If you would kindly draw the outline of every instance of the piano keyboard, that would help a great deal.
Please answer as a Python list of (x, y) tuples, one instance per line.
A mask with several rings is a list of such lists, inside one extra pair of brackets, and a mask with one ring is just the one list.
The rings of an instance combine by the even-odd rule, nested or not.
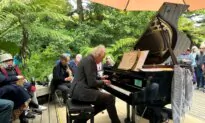
[(128, 96), (130, 96), (131, 92), (118, 87), (114, 85), (110, 84), (109, 87), (122, 93)]

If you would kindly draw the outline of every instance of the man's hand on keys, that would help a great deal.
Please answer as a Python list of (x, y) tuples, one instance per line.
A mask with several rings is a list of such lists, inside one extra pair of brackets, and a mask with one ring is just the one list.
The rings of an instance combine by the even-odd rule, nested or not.
[(108, 78), (110, 76), (106, 75), (104, 75), (100, 77), (102, 78), (100, 79), (104, 80)]
[(103, 79), (105, 80), (101, 80), (105, 83), (103, 84), (110, 85), (111, 83), (111, 81), (109, 80)]

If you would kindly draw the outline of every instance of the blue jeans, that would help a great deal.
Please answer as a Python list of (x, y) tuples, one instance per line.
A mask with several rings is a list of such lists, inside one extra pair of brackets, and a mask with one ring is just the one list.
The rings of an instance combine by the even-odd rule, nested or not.
[(3, 99), (0, 99), (0, 123), (11, 123), (11, 117), (14, 104), (12, 101)]
[(201, 68), (202, 67), (197, 67), (196, 70), (197, 83), (197, 87), (204, 87), (204, 81), (205, 83), (204, 79), (203, 72)]

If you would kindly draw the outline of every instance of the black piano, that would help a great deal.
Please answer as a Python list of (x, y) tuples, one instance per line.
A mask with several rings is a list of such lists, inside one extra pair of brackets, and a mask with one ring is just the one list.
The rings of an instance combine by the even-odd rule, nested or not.
[[(104, 68), (104, 74), (109, 75), (109, 80), (110, 78), (112, 84), (109, 86), (105, 86), (104, 89), (127, 103), (127, 116), (125, 119), (125, 123), (135, 123), (135, 114), (142, 115), (148, 114), (147, 118), (149, 119), (150, 123), (160, 123), (161, 121), (160, 116), (157, 116), (157, 111), (163, 111), (164, 106), (171, 103), (171, 86), (173, 74), (173, 70), (167, 71), (146, 71), (140, 70), (137, 72), (130, 70), (123, 70), (117, 69), (118, 65), (117, 63), (114, 67), (110, 67)], [(191, 46), (191, 42), (187, 36), (182, 32), (178, 31), (177, 25), (179, 17), (187, 10), (188, 6), (182, 4), (164, 3), (155, 16), (154, 16), (147, 29), (143, 34), (134, 47), (133, 46), (134, 50), (149, 50), (149, 53), (146, 59), (143, 67), (144, 69), (161, 68), (173, 68), (173, 64), (177, 64), (176, 56), (177, 56)], [(137, 109), (143, 108), (144, 110), (144, 106), (148, 108), (147, 112), (141, 112)], [(131, 106), (131, 111), (129, 110)], [(155, 111), (150, 111), (153, 109)]]

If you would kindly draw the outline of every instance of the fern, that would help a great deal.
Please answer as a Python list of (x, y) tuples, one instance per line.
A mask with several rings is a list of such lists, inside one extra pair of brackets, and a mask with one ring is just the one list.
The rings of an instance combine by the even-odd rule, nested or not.
[(34, 25), (30, 25), (29, 28), (30, 32), (33, 34), (37, 35), (41, 37), (49, 37), (56, 40), (60, 41), (61, 40), (67, 40), (70, 44), (73, 40), (73, 38), (69, 36), (62, 33), (60, 32), (62, 31), (57, 30), (53, 30), (49, 28), (45, 28), (44, 26), (40, 25), (32, 24)]
[(122, 39), (119, 39), (121, 40), (117, 41), (109, 47), (108, 46), (107, 53), (112, 56), (113, 56), (115, 60), (119, 60), (118, 57), (122, 55), (124, 52), (129, 51), (133, 49), (135, 42), (136, 44), (136, 39), (134, 38), (126, 38)]
[(53, 12), (47, 10), (47, 11), (38, 12), (36, 13), (35, 11), (36, 16), (37, 16), (42, 19), (46, 18), (44, 17), (50, 18), (56, 21), (60, 22), (64, 22), (68, 21), (73, 22), (73, 20), (69, 17), (65, 15)]
[(90, 53), (92, 53), (90, 52), (94, 49), (88, 46), (84, 46), (86, 47), (83, 47), (80, 49), (80, 53), (84, 56), (88, 55)]
[[(30, 39), (33, 39), (33, 37), (47, 38), (54, 41), (67, 41), (67, 45), (68, 44), (73, 41), (72, 37), (69, 36), (63, 33), (65, 32), (60, 30), (62, 29), (58, 27), (54, 27), (53, 23), (61, 22), (73, 21), (63, 13), (67, 10), (67, 5), (66, 5), (64, 0), (8, 0), (2, 0), (0, 5), (0, 36), (3, 40), (11, 42), (15, 42), (18, 44), (22, 44), (20, 49), (27, 49)], [(40, 22), (46, 20), (40, 20), (44, 18), (50, 18), (45, 23)], [(23, 53), (27, 51), (21, 51), (21, 55), (26, 55)], [(52, 22), (51, 26), (48, 22)], [(20, 39), (18, 36), (21, 35)], [(17, 39), (14, 38), (18, 37)], [(24, 31), (24, 33), (21, 32)], [(4, 50), (6, 50), (5, 47)], [(43, 23), (41, 24), (38, 23)], [(9, 47), (8, 50), (9, 52)]]

